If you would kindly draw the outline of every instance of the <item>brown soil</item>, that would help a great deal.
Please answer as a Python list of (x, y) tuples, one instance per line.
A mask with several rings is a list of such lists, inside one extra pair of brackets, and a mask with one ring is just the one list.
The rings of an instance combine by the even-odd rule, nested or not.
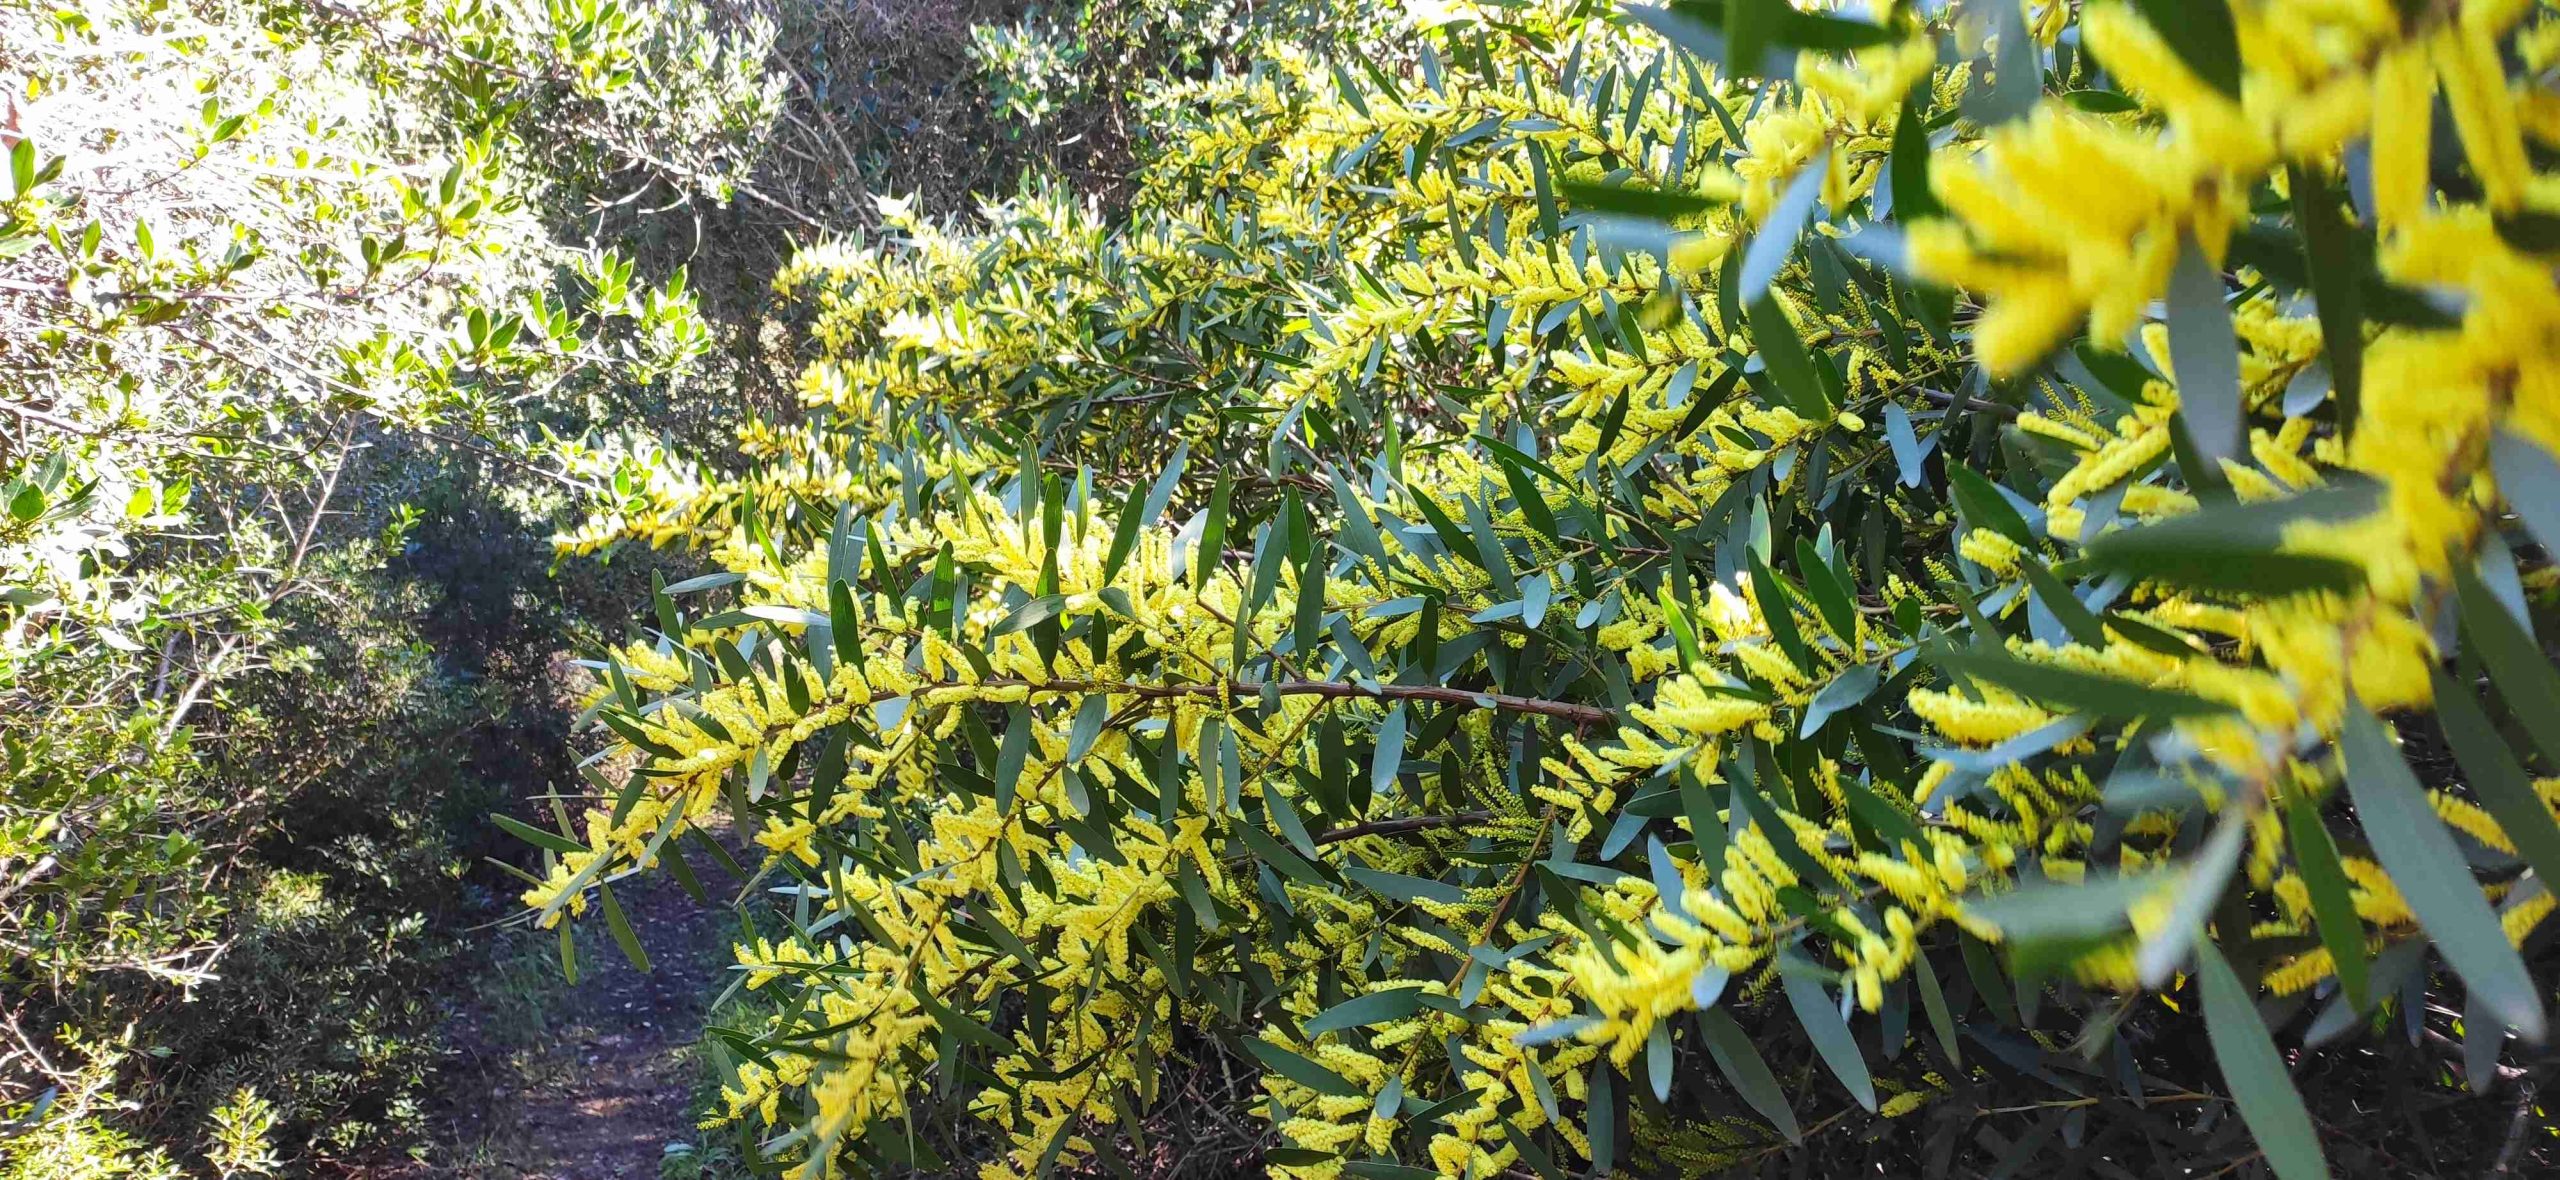
[[(701, 1039), (704, 1010), (724, 979), (734, 921), (723, 904), (728, 881), (696, 856), (693, 860), (714, 905), (699, 904), (663, 872), (624, 881), (615, 891), (653, 967), (645, 975), (626, 959), (592, 909), (578, 937), (579, 978), (573, 986), (558, 979), (556, 950), (548, 957), (552, 975), (536, 1002), (533, 1045), (510, 1044), (527, 1036), (522, 996), (483, 995), (456, 1014), (451, 1034), (459, 1056), (447, 1087), (442, 1156), (426, 1175), (494, 1180), (632, 1180), (656, 1177), (669, 1144), (690, 1145), (696, 1137), (687, 1105), (703, 1072), (691, 1052)], [(507, 938), (520, 955), (527, 941), (556, 947), (556, 934), (510, 931)]]

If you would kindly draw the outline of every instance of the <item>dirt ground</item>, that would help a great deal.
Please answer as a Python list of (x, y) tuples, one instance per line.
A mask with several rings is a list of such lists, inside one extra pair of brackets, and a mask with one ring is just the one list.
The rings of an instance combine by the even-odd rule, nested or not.
[(735, 884), (694, 857), (712, 905), (701, 905), (663, 872), (627, 880), (615, 891), (653, 967), (646, 975), (628, 961), (597, 920), (578, 931), (578, 982), (566, 982), (559, 968), (556, 934), (523, 930), (505, 930), (486, 984), (457, 1011), (449, 1030), (457, 1054), (449, 1069), (437, 1151), (414, 1176), (482, 1180), (624, 1180), (702, 1175), (702, 1161), (683, 1158), (696, 1142), (694, 1103), (709, 1074), (695, 1056), (710, 999), (725, 984), (735, 920), (724, 904)]

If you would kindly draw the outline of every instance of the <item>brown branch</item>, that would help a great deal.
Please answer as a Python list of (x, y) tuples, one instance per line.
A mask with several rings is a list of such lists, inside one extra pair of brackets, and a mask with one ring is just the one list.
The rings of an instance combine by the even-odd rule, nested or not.
[[(1338, 699), (1412, 700), (1554, 717), (1587, 726), (1615, 721), (1613, 710), (1561, 701), (1430, 685), (1379, 685), (1375, 690), (1347, 682), (1297, 680), (1276, 682), (1279, 695), (1308, 695)], [(1065, 692), (1104, 692), (1148, 698), (1203, 696), (1252, 696), (1264, 690), (1261, 684), (1229, 680), (1202, 683), (1161, 685), (1097, 680), (1064, 680), (1037, 682), (1014, 679), (991, 679), (978, 682), (980, 687), (1021, 687), (1036, 691)]]
[(1937, 404), (1963, 408), (1970, 411), (1983, 412), (2007, 419), (2014, 419), (2020, 416), (2021, 411), (2015, 407), (1974, 397), (1964, 396), (1925, 387), (1915, 386), (1911, 389)]
[(106, 431), (89, 428), (67, 418), (8, 401), (0, 401), (0, 410), (4, 410), (34, 424), (45, 426), (55, 430), (83, 437), (101, 437)]

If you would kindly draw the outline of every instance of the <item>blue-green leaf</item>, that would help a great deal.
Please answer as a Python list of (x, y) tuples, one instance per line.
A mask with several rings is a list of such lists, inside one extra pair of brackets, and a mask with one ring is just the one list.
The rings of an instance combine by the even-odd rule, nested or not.
[(1872, 1113), (1877, 1110), (1877, 1100), (1869, 1071), (1858, 1047), (1829, 992), (1819, 982), (1798, 974), (1780, 973), (1790, 1004), (1823, 1062), (1865, 1109)]
[(2233, 1100), (2279, 1180), (2327, 1180), (2329, 1173), (2312, 1120), (2246, 988), (2216, 948), (2200, 938), (2195, 947), (2208, 1035)]
[(1717, 1068), (1754, 1109), (1767, 1119), (1792, 1143), (1802, 1143), (1801, 1131), (1779, 1083), (1747, 1033), (1727, 1011), (1720, 1007), (1703, 1010), (1697, 1015), (1702, 1037)]
[(1245, 1049), (1273, 1072), (1310, 1090), (1338, 1097), (1365, 1097), (1365, 1092), (1335, 1072), (1292, 1051), (1258, 1038), (1247, 1038), (1242, 1042)]
[[(1739, 295), (1746, 305), (1760, 300), (1793, 252), (1819, 198), (1830, 158), (1827, 148), (1812, 155), (1787, 184), (1745, 252), (1741, 265)], [(1755, 318), (1755, 336), (1761, 329)]]
[(2508, 430), (2497, 432), (2491, 443), (2492, 464), (2501, 492), (2523, 521), (2527, 530), (2547, 553), (2560, 554), (2560, 462), (2539, 446)]
[(1368, 993), (1339, 1003), (1308, 1020), (1304, 1026), (1304, 1034), (1310, 1038), (1324, 1033), (1378, 1024), (1410, 1017), (1421, 1010), (1423, 991), (1420, 987), (1396, 987)]
[(2541, 1000), (2529, 973), (2486, 901), (2465, 860), (2378, 719), (2352, 702), (2339, 741), (2346, 763), (2348, 785), (2376, 857), (2438, 948), (2486, 1008), (2529, 1040), (2539, 1040), (2545, 1026)]
[(2180, 409), (2208, 466), (2240, 452), (2243, 439), (2243, 410), (2238, 347), (2222, 277), (2191, 237), (2182, 240), (2167, 292), (2171, 368), (2179, 389)]

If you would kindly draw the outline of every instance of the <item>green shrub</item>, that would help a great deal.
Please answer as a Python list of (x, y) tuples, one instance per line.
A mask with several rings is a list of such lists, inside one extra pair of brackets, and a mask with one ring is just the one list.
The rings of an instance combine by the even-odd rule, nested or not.
[[(514, 634), (425, 634), (440, 596), (401, 565), (425, 504), (482, 499), (520, 551), (476, 575), (537, 595), (544, 555), (523, 543), (567, 476), (535, 461), (535, 443), (621, 405), (658, 400), (713, 343), (680, 271), (650, 276), (613, 248), (559, 233), (593, 196), (650, 167), (688, 199), (719, 201), (762, 149), (776, 81), (760, 70), (771, 30), (750, 20), (719, 27), (700, 5), (309, 3), (125, 0), (67, 6), (9, 1), (0, 14), (0, 362), (10, 374), (0, 413), (0, 1046), (0, 1163), (17, 1175), (315, 1163), (415, 1142), (440, 1013), (431, 991), (454, 952), (462, 843), (512, 787), (508, 772), (567, 773), (544, 734), (558, 701), (547, 658), (563, 644), (561, 611), (529, 611)], [(510, 680), (472, 679), (463, 644), (510, 645)]]
[[(788, 928), (737, 952), (775, 1016), (720, 1036), (728, 1117), (793, 1176), (957, 1169), (1004, 1177), (1141, 1159), (1146, 1121), (1185, 1064), (1245, 1063), (1259, 1091), (1218, 1116), (1260, 1119), (1275, 1176), (2101, 1171), (2311, 1177), (2381, 1159), (2510, 1168), (2551, 1150), (2523, 1105), (2459, 1103), (2445, 1083), (2495, 1086), (2503, 1054), (2539, 1064), (2551, 983), (2548, 873), (2560, 870), (2560, 678), (2543, 646), (2560, 524), (2560, 317), (2540, 76), (2560, 44), (2560, 16), (2541, 4), (2410, 10), (2285, 3), (1879, 6), (1875, 19), (1754, 0), (1651, 7), (1487, 2), (1416, 5), (1339, 55), (1266, 43), (1250, 70), (1164, 83), (1125, 215), (1047, 188), (958, 220), (889, 205), (878, 234), (807, 249), (777, 282), (812, 309), (805, 420), (742, 422), (736, 456), (635, 449), (566, 552), (645, 542), (699, 548), (714, 568), (650, 596), (655, 635), (610, 652), (589, 708), (602, 777), (582, 817), (545, 832), (527, 910), (631, 935), (612, 888), (638, 871), (701, 872), (694, 825), (725, 809), (766, 851), (754, 880)], [(2421, 1101), (2450, 1135), (2413, 1149), (2392, 1119)]]

